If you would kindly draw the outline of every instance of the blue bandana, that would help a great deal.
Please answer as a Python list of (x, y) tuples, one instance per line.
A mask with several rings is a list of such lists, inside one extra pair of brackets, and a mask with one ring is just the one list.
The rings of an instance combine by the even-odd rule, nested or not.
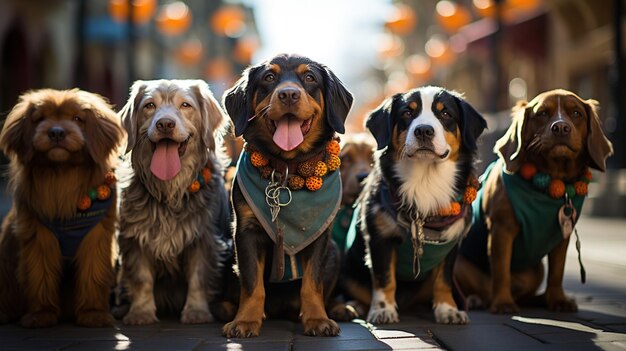
[[(97, 224), (101, 222), (112, 204), (115, 197), (112, 195), (106, 200), (94, 200), (90, 208), (85, 211), (78, 210), (77, 214), (72, 218), (63, 220), (56, 219), (50, 220), (43, 217), (40, 221), (54, 234), (58, 241), (60, 246), (62, 255), (68, 258), (74, 257), (83, 239)], [(116, 190), (112, 188), (112, 193)]]
[[(306, 190), (291, 191), (292, 199), (288, 206), (281, 207), (277, 219), (277, 223), (273, 223), (269, 206), (266, 201), (265, 190), (269, 183), (251, 163), (248, 152), (243, 151), (238, 161), (236, 177), (239, 186), (246, 201), (270, 238), (275, 242), (277, 237), (277, 224), (281, 226), (284, 236), (285, 262), (291, 262), (285, 265), (285, 273), (283, 280), (291, 280), (301, 277), (301, 264), (295, 255), (314, 241), (329, 228), (340, 206), (341, 198), (341, 178), (338, 170), (324, 175), (322, 188), (314, 192)], [(285, 203), (288, 199), (287, 191), (285, 190), (280, 193), (281, 202)]]

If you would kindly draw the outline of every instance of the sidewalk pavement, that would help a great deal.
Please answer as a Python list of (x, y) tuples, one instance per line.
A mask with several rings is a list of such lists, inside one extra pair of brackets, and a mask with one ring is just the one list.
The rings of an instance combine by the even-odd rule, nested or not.
[(151, 326), (125, 326), (118, 322), (114, 328), (91, 329), (78, 327), (71, 324), (63, 324), (52, 328), (29, 330), (15, 324), (0, 326), (0, 350), (243, 350), (288, 350), (307, 351), (340, 350), (517, 350), (626, 350), (626, 219), (611, 219), (583, 217), (576, 226), (581, 237), (583, 259), (587, 273), (587, 284), (581, 285), (574, 239), (569, 248), (564, 285), (567, 292), (575, 297), (579, 306), (578, 313), (556, 313), (538, 309), (524, 309), (518, 315), (494, 315), (484, 311), (470, 311), (471, 324), (463, 326), (438, 325), (434, 323), (432, 313), (426, 310), (413, 316), (401, 315), (401, 323), (382, 326), (373, 326), (359, 320), (340, 324), (342, 331), (338, 338), (303, 337), (301, 324), (278, 320), (269, 320), (264, 323), (260, 337), (249, 339), (227, 339), (221, 336), (221, 324), (183, 326), (177, 320), (166, 320)]

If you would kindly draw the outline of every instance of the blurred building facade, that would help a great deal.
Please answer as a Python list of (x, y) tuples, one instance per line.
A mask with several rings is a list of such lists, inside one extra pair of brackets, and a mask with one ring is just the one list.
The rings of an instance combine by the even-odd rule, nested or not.
[(102, 94), (119, 107), (125, 102), (131, 82), (136, 79), (181, 78), (207, 79), (218, 99), (238, 76), (241, 70), (249, 64), (252, 56), (260, 44), (252, 9), (235, 2), (195, 0), (176, 1), (154, 0), (101, 0), (97, 1), (79, 0), (5, 0), (0, 3), (0, 113), (4, 116), (16, 102), (18, 95), (27, 90), (46, 87), (62, 89), (76, 87)]

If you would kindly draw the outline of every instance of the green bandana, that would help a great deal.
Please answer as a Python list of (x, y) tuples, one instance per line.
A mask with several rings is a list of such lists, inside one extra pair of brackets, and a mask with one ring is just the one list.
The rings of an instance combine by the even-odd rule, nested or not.
[[(340, 205), (341, 199), (341, 181), (339, 171), (330, 172), (323, 179), (322, 188), (314, 192), (303, 189), (291, 192), (292, 199), (288, 206), (281, 207), (277, 219), (277, 223), (273, 223), (270, 208), (266, 201), (265, 190), (269, 183), (251, 163), (249, 154), (244, 150), (238, 160), (236, 178), (239, 186), (246, 201), (270, 238), (275, 242), (277, 235), (277, 224), (281, 226), (284, 234), (285, 266), (285, 274), (282, 280), (292, 280), (301, 276), (301, 266), (296, 256), (299, 252), (317, 239), (331, 225)], [(283, 190), (280, 195), (281, 203), (286, 203), (288, 199), (287, 190)]]
[[(511, 263), (511, 271), (520, 271), (533, 267), (547, 254), (555, 248), (563, 239), (558, 219), (558, 211), (565, 203), (565, 199), (554, 199), (547, 194), (535, 188), (531, 182), (527, 181), (517, 174), (508, 174), (502, 171), (502, 179), (508, 198), (511, 202), (517, 220), (520, 226), (520, 231), (514, 242)], [(472, 204), (474, 217), (472, 229), (461, 245), (461, 253), (487, 272), (489, 271), (489, 260), (487, 252), (488, 231), (481, 206), (484, 188), (481, 188), (476, 199)], [(585, 196), (573, 196), (571, 200), (576, 211), (580, 216)], [(490, 164), (481, 178), (483, 182), (488, 178), (489, 174), (499, 160)]]

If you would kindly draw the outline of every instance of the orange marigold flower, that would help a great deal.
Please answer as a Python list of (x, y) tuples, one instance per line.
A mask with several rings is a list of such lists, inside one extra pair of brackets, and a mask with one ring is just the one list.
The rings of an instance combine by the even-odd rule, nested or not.
[(256, 151), (253, 151), (250, 156), (250, 160), (253, 166), (259, 168), (268, 165), (269, 161), (267, 158), (266, 158), (260, 153)]
[(565, 192), (565, 185), (563, 181), (559, 179), (552, 179), (549, 186), (548, 190), (549, 194), (552, 198), (560, 198), (564, 196)]
[(77, 204), (77, 207), (78, 209), (83, 211), (89, 209), (91, 206), (92, 202), (89, 196), (84, 196), (80, 198)]
[(340, 152), (340, 146), (339, 142), (335, 140), (332, 140), (327, 143), (326, 150), (329, 154), (333, 155), (338, 156)]
[(589, 181), (591, 181), (593, 179), (593, 175), (591, 170), (588, 168), (584, 171), (583, 177)]
[(210, 169), (207, 167), (206, 167), (201, 170), (201, 174), (203, 179), (205, 183), (209, 183), (212, 177), (212, 173)]
[(310, 161), (307, 161), (300, 163), (297, 170), (300, 176), (305, 177), (305, 178), (313, 176), (315, 173), (316, 168), (316, 164), (314, 162)]
[(316, 165), (315, 170), (314, 172), (315, 176), (322, 177), (328, 172), (328, 168), (326, 164), (322, 161), (318, 161)]
[(115, 183), (116, 181), (115, 173), (113, 172), (108, 172), (105, 176), (105, 180), (106, 184), (111, 185)]
[(477, 195), (477, 191), (476, 188), (471, 187), (467, 187), (464, 195), (463, 202), (466, 204), (470, 204), (475, 200)]
[(535, 165), (531, 163), (524, 163), (520, 169), (520, 174), (523, 178), (527, 180), (531, 180), (537, 172), (537, 169)]
[(97, 198), (100, 200), (105, 200), (109, 198), (111, 194), (111, 190), (109, 186), (107, 185), (99, 185), (97, 189)]
[(199, 191), (201, 186), (199, 181), (198, 180), (194, 180), (190, 186), (189, 185), (188, 189), (191, 193), (195, 193)]
[(288, 185), (290, 189), (295, 190), (299, 190), (303, 188), (305, 184), (305, 179), (300, 176), (296, 175), (292, 175), (288, 180)]
[(329, 171), (333, 171), (337, 170), (340, 166), (341, 165), (341, 161), (339, 157), (335, 155), (329, 155), (326, 160), (326, 163)]
[(583, 196), (587, 195), (588, 191), (588, 185), (586, 182), (582, 181), (578, 181), (574, 184), (576, 195)]
[(451, 209), (451, 215), (454, 216), (459, 215), (461, 211), (461, 206), (459, 202), (452, 202), (450, 207)]
[(319, 190), (322, 186), (323, 182), (322, 178), (317, 176), (311, 176), (306, 179), (306, 185), (307, 189), (311, 191), (315, 191)]
[(447, 206), (439, 209), (438, 214), (438, 215), (442, 217), (446, 217), (451, 215), (452, 210), (451, 206)]

